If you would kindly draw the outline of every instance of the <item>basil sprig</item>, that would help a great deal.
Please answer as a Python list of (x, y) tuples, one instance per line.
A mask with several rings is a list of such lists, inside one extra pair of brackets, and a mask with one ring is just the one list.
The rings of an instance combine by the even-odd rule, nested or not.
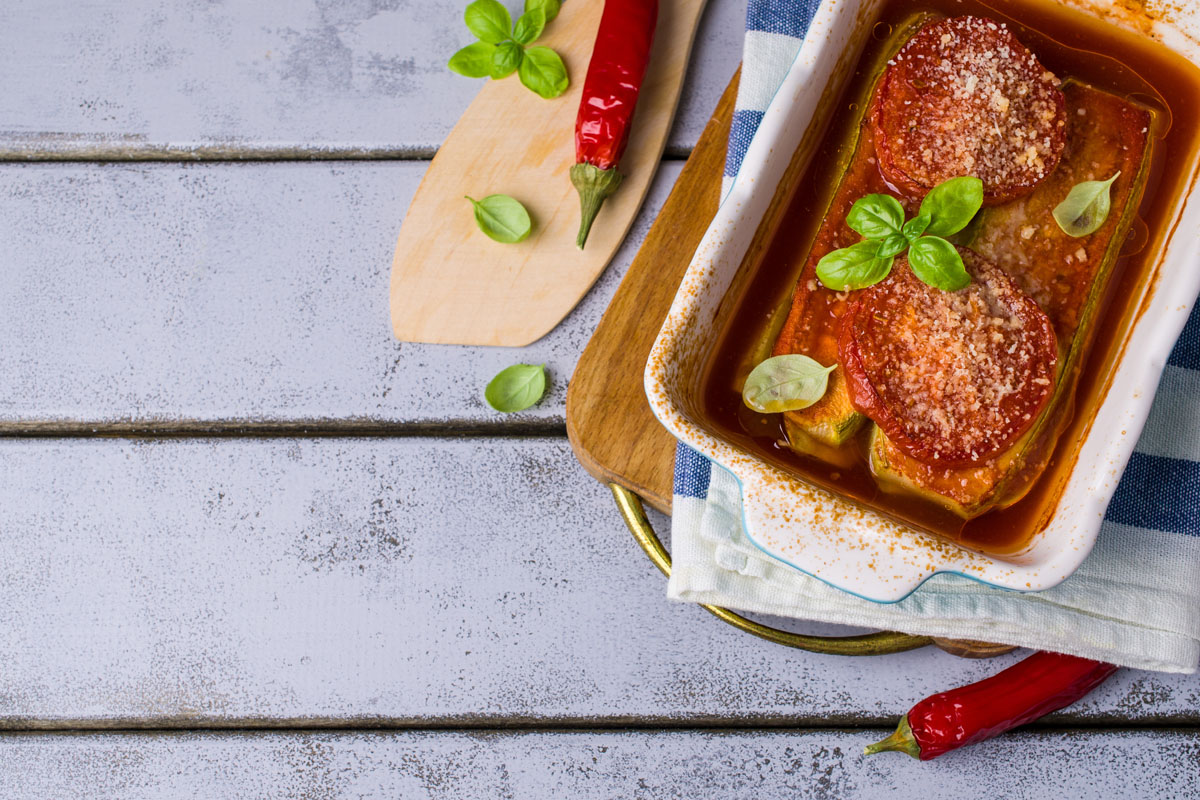
[(557, 97), (567, 90), (569, 80), (565, 65), (559, 55), (552, 49), (544, 46), (529, 47), (542, 33), (546, 24), (558, 14), (561, 0), (526, 0), (523, 13), (514, 26), (508, 10), (497, 0), (475, 0), (466, 7), (464, 19), (468, 29), (480, 40), (457, 51), (449, 60), (447, 65), (450, 70), (467, 77), (501, 79), (516, 72), (522, 84), (544, 98)]
[(863, 240), (851, 246), (832, 251), (819, 260), (816, 272), (821, 284), (836, 291), (861, 289), (882, 281), (890, 273), (895, 257), (907, 251), (910, 267), (920, 280), (940, 290), (955, 291), (971, 283), (961, 257), (953, 245), (944, 238), (964, 229), (983, 205), (983, 181), (974, 177), (958, 177), (946, 181), (933, 188), (925, 197), (916, 216), (905, 222), (903, 207), (895, 197), (883, 194), (871, 194), (856, 200), (847, 216), (847, 226), (863, 236)]
[(1065, 233), (1076, 238), (1088, 235), (1099, 229), (1106, 220), (1111, 208), (1110, 188), (1122, 172), (1119, 171), (1106, 181), (1087, 181), (1074, 185), (1064, 200), (1053, 209), (1052, 214), (1056, 222)]

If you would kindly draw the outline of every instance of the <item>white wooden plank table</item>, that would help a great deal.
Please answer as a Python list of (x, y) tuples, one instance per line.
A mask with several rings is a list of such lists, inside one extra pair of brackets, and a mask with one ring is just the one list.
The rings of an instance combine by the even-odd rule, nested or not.
[[(800, 653), (745, 637), (692, 607), (667, 603), (662, 580), (626, 534), (606, 491), (575, 464), (564, 436), (563, 403), (571, 370), (739, 58), (744, 7), (740, 0), (710, 0), (668, 154), (628, 242), (585, 301), (551, 335), (523, 350), (396, 344), (389, 334), (386, 291), (393, 239), (426, 162), (478, 86), (443, 70), (446, 56), (467, 41), (458, 2), (277, 0), (215, 4), (190, 0), (27, 1), (0, 6), (0, 537), (0, 797), (796, 797), (971, 796), (976, 789), (998, 797), (1195, 797), (1200, 791), (1200, 678), (1125, 671), (1084, 701), (1021, 733), (927, 764), (858, 754), (920, 696), (989, 674), (1018, 657), (966, 662), (933, 649), (859, 660)], [(547, 362), (552, 388), (541, 405), (515, 416), (496, 415), (480, 399), (486, 380), (513, 361)]]

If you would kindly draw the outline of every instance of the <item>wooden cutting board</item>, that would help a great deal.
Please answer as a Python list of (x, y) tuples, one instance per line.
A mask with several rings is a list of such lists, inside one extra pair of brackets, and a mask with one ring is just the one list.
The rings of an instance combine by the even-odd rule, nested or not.
[[(566, 64), (571, 84), (565, 95), (547, 101), (522, 86), (516, 75), (486, 83), (436, 154), (404, 218), (395, 251), (390, 287), (391, 315), (395, 336), (402, 341), (480, 345), (524, 346), (546, 334), (573, 308), (603, 270), (626, 235), (649, 186), (669, 133), (704, 0), (660, 0), (653, 50), (635, 113), (633, 134), (619, 168), (626, 177), (617, 192), (605, 202), (582, 252), (574, 245), (579, 222), (579, 200), (567, 173), (574, 162), (574, 124), (603, 2), (568, 1), (538, 42), (556, 49)], [(477, 227), (466, 194), (477, 199), (496, 193), (513, 196), (526, 206), (534, 222), (533, 234), (520, 244), (502, 244), (490, 240)]]
[(675, 441), (651, 413), (643, 388), (644, 364), (692, 256), (718, 208), (727, 142), (739, 78), (735, 74), (582, 356), (569, 383), (566, 404), (567, 433), (577, 458), (588, 472), (605, 483), (616, 483), (636, 492), (650, 505), (669, 514), (672, 496)]

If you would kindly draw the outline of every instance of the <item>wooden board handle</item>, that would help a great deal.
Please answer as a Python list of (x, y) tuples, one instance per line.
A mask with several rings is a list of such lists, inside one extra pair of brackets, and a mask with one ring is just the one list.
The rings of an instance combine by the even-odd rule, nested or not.
[[(817, 653), (858, 656), (882, 655), (906, 651), (931, 644), (933, 640), (929, 637), (887, 631), (869, 634), (843, 637), (826, 637), (801, 634), (763, 625), (725, 608), (701, 603), (701, 607), (728, 624), (753, 635), (782, 645)], [(609, 485), (628, 528), (643, 550), (660, 570), (669, 577), (671, 572), (671, 557), (654, 531), (636, 494), (616, 484)]]

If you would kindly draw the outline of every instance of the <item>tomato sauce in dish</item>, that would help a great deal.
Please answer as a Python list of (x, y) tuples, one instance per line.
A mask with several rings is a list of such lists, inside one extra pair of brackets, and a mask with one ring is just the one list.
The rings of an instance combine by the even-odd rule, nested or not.
[[(723, 311), (721, 333), (703, 376), (703, 414), (730, 440), (804, 479), (913, 526), (994, 554), (1016, 552), (1049, 520), (1149, 280), (1200, 148), (1198, 108), (1184, 99), (1200, 94), (1200, 70), (1156, 44), (1053, 4), (1014, 2), (993, 5), (983, 0), (892, 1), (885, 4), (855, 74), (825, 117), (824, 132), (806, 166), (779, 187), (778, 213), (764, 221)], [(882, 192), (897, 196), (911, 218), (928, 186), (911, 186), (918, 179), (937, 184), (941, 176), (914, 168), (911, 177), (898, 179), (883, 163), (878, 134), (881, 74), (916, 32), (946, 17), (981, 16), (997, 23), (1031, 53), (1062, 95), (1062, 146), (1032, 153), (1025, 164), (1042, 162), (1044, 176), (1002, 176), (992, 182), (996, 199), (1024, 193), (986, 206), (959, 243), (1004, 270), (1047, 316), (1058, 343), (1053, 392), (1028, 430), (1011, 429), (989, 438), (1002, 449), (965, 464), (927, 463), (903, 449), (900, 435), (858, 409), (840, 363), (824, 398), (811, 408), (782, 415), (760, 415), (741, 404), (740, 389), (749, 370), (769, 354), (804, 352), (826, 365), (837, 362), (841, 318), (865, 290), (834, 293), (815, 280), (815, 265), (822, 255), (860, 240), (844, 223), (850, 204), (867, 193)], [(1112, 211), (1104, 226), (1089, 237), (1074, 240), (1058, 230), (1049, 212), (1077, 181), (1108, 178), (1119, 168), (1123, 174), (1112, 186)]]

